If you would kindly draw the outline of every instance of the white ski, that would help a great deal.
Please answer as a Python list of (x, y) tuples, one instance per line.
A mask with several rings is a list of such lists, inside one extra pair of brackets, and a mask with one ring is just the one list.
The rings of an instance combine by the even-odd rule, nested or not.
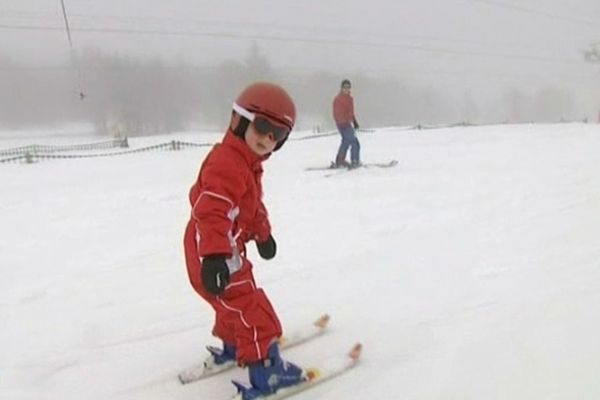
[(364, 169), (385, 168), (389, 168), (397, 166), (400, 163), (396, 160), (392, 160), (388, 162), (382, 162), (364, 163), (359, 165), (355, 167), (351, 167), (347, 168), (346, 167), (338, 168), (333, 168), (327, 173), (322, 176), (326, 177), (330, 177), (357, 170)]
[(377, 162), (370, 162), (362, 163), (355, 167), (349, 166), (338, 166), (332, 161), (329, 166), (313, 166), (305, 168), (305, 171), (329, 171), (334, 170), (343, 171), (354, 170), (360, 168), (385, 168), (394, 167), (400, 163), (396, 160), (389, 160), (391, 161)]
[[(282, 336), (279, 341), (280, 345), (280, 349), (284, 350), (305, 343), (314, 339), (325, 333), (330, 319), (329, 315), (324, 314), (312, 324), (291, 332), (287, 335)], [(201, 380), (216, 375), (233, 368), (237, 365), (235, 361), (233, 361), (218, 365), (205, 361), (205, 362), (191, 366), (178, 374), (179, 381), (183, 384), (187, 384)]]
[[(346, 357), (326, 360), (319, 366), (306, 369), (305, 372), (307, 380), (299, 384), (289, 387), (283, 388), (272, 394), (265, 396), (256, 397), (254, 400), (280, 400), (288, 398), (306, 390), (331, 380), (353, 369), (358, 363), (362, 350), (362, 344), (356, 343)], [(237, 393), (231, 400), (243, 400), (241, 393)]]

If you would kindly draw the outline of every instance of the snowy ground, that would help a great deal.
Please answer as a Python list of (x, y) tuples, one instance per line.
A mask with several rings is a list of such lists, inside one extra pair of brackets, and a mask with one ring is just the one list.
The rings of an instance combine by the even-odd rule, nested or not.
[[(280, 252), (275, 260), (268, 262), (255, 258), (257, 279), (267, 291), (287, 328), (300, 324), (326, 311), (333, 315), (331, 333), (309, 345), (286, 352), (287, 357), (305, 366), (337, 353), (358, 339), (365, 345), (363, 365), (345, 377), (298, 396), (297, 399), (533, 400), (534, 399), (600, 399), (600, 126), (575, 124), (480, 127), (417, 131), (388, 129), (360, 135), (364, 162), (397, 159), (401, 165), (391, 169), (362, 169), (326, 178), (322, 172), (304, 172), (305, 167), (328, 163), (337, 147), (337, 136), (290, 142), (266, 164), (265, 191)], [(122, 399), (228, 399), (234, 390), (228, 379), (245, 377), (242, 369), (182, 388), (176, 380), (176, 373), (204, 357), (203, 345), (216, 342), (210, 335), (212, 313), (187, 284), (181, 241), (188, 214), (187, 193), (207, 148), (172, 152), (153, 152), (106, 158), (47, 161), (34, 164), (0, 164), (0, 398), (9, 400)], [(131, 139), (132, 146), (173, 140), (169, 138)], [(9, 146), (0, 141), (0, 148), (39, 143), (30, 138), (16, 144), (13, 136)]]

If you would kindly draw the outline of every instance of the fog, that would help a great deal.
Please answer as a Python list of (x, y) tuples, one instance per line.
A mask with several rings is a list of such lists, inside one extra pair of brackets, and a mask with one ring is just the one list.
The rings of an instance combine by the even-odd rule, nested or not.
[(359, 121), (363, 127), (416, 124), (523, 122), (550, 122), (588, 119), (596, 123), (600, 106), (600, 65), (597, 58), (585, 59), (583, 54), (600, 47), (600, 3), (596, 0), (550, 1), (534, 0), (459, 0), (383, 1), (329, 0), (297, 2), (257, 0), (252, 2), (181, 0), (167, 2), (152, 0), (64, 0), (71, 38), (69, 43), (60, 0), (4, 0), (0, 5), (0, 127), (15, 129), (33, 126), (52, 126), (70, 122), (91, 122), (100, 133), (111, 132), (117, 126), (133, 134), (158, 133), (196, 128), (223, 128), (233, 99), (242, 86), (256, 79), (275, 80), (288, 88), (298, 104), (300, 128), (332, 128), (330, 105), (342, 79), (351, 78)]

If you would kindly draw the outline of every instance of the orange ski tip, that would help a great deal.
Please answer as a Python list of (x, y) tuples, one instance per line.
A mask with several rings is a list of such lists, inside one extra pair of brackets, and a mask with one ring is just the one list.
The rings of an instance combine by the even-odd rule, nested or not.
[(321, 372), (316, 368), (310, 368), (306, 370), (306, 377), (308, 381), (312, 381), (316, 379), (318, 379), (321, 374)]
[(356, 360), (360, 357), (362, 350), (362, 344), (360, 343), (356, 343), (353, 347), (349, 354), (349, 357), (354, 360)]
[(314, 325), (320, 328), (325, 328), (327, 325), (330, 319), (330, 316), (327, 314), (323, 314), (321, 317), (314, 322)]

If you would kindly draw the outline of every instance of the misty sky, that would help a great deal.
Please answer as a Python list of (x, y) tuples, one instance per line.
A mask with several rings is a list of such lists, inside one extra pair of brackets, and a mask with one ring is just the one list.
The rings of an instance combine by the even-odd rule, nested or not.
[[(280, 1), (124, 0), (65, 0), (75, 50), (96, 46), (108, 51), (186, 60), (197, 65), (215, 65), (227, 58), (245, 58), (252, 43), (256, 43), (273, 66), (338, 72), (340, 76), (362, 72), (380, 76), (391, 76), (414, 84), (433, 85), (448, 91), (487, 91), (512, 86), (533, 90), (544, 85), (563, 87), (581, 96), (578, 102), (589, 108), (600, 103), (600, 64), (585, 63), (582, 53), (600, 40), (600, 0), (356, 0)], [(0, 5), (0, 53), (34, 62), (39, 67), (69, 64), (69, 46), (65, 32), (60, 0), (1, 0)]]

